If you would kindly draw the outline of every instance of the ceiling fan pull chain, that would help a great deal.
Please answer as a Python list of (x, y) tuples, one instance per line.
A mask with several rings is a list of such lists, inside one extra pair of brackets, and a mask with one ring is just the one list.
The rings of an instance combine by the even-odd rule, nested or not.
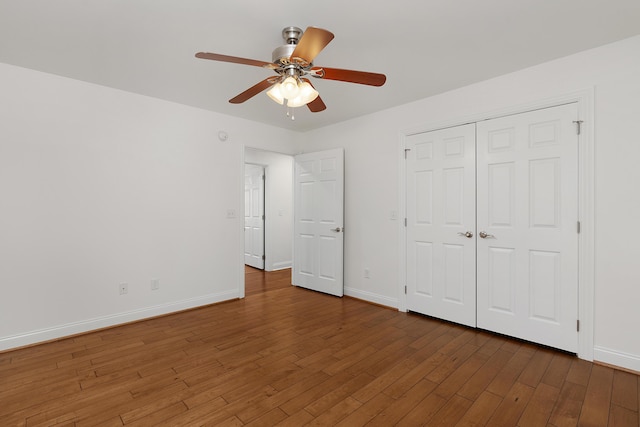
[(291, 118), (291, 120), (295, 120), (295, 118), (293, 110), (291, 107), (287, 106), (286, 116)]

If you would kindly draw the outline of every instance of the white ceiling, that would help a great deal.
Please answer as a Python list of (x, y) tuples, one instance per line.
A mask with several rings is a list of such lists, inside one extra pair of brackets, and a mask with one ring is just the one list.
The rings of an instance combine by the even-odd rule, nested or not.
[[(640, 33), (640, 0), (396, 0), (388, 1), (340, 0), (277, 2), (252, 0), (0, 0), (0, 62), (16, 65), (180, 103), (290, 129), (304, 131), (395, 106), (635, 35)], [(281, 31), (286, 26), (316, 26), (332, 31), (336, 38), (315, 58), (314, 65), (384, 73), (388, 82), (380, 88), (334, 81), (313, 81), (328, 109), (312, 114), (305, 107), (297, 109), (295, 122), (286, 118), (284, 108), (260, 94), (240, 105), (229, 104), (227, 100), (274, 73), (263, 68), (196, 59), (195, 52), (205, 51), (271, 62), (271, 51), (282, 44)]]

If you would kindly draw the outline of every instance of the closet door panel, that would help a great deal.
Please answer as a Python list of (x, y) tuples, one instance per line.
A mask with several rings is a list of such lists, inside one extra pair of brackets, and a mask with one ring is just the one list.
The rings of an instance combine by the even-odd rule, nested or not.
[(407, 199), (407, 300), (408, 310), (471, 326), (476, 325), (475, 240), (475, 124), (446, 129), (414, 135), (407, 137), (407, 173), (406, 177)]
[(477, 327), (573, 352), (577, 352), (578, 256), (577, 214), (578, 210), (578, 139), (573, 121), (577, 119), (577, 104), (569, 104), (485, 121), (477, 123), (477, 228), (479, 235), (477, 242)]

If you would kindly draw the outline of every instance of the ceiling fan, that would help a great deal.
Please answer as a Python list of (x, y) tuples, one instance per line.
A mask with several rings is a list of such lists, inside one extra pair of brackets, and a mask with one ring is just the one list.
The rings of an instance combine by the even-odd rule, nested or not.
[(317, 112), (325, 110), (326, 106), (313, 86), (307, 76), (320, 79), (331, 80), (374, 86), (381, 86), (386, 82), (385, 74), (315, 66), (312, 61), (327, 45), (334, 38), (334, 34), (327, 30), (315, 27), (309, 27), (303, 32), (299, 27), (286, 27), (281, 32), (286, 44), (275, 49), (272, 54), (272, 62), (267, 62), (213, 53), (201, 52), (194, 55), (198, 58), (255, 66), (273, 70), (277, 75), (265, 79), (229, 100), (230, 103), (237, 104), (242, 103), (270, 87), (267, 95), (276, 102), (287, 107), (299, 107), (306, 104), (311, 112)]

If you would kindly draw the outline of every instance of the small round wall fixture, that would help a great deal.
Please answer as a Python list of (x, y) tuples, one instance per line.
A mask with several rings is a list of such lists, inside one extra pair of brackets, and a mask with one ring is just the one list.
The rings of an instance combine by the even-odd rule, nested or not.
[(228, 133), (224, 131), (220, 131), (219, 130), (218, 135), (219, 140), (223, 142), (227, 140), (228, 138)]

